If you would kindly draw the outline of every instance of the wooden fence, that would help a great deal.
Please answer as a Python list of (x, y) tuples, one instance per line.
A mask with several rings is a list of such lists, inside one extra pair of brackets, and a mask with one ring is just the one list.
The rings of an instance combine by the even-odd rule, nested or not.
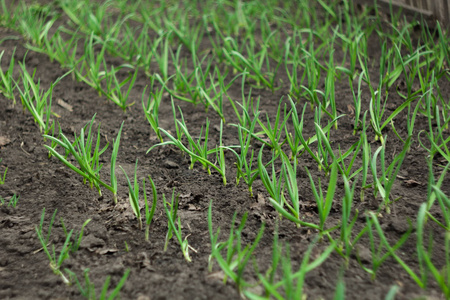
[(432, 15), (438, 20), (442, 23), (449, 27), (450, 23), (450, 0), (380, 0), (383, 2), (388, 3), (391, 1), (394, 5), (409, 9), (428, 15)]

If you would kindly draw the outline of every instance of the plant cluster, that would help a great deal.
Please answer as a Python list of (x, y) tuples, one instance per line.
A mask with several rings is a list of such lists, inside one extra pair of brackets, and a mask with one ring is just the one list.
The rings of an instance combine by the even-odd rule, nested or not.
[[(327, 240), (328, 246), (313, 260), (310, 253), (317, 243), (313, 243), (306, 253), (298, 271), (292, 271), (289, 245), (281, 245), (275, 234), (272, 267), (263, 275), (257, 271), (258, 282), (265, 290), (264, 296), (251, 293), (252, 284), (244, 275), (264, 233), (263, 225), (255, 239), (246, 245), (242, 240), (247, 214), (238, 223), (234, 214), (228, 240), (220, 241), (219, 229), (213, 230), (211, 204), (207, 213), (211, 243), (210, 267), (216, 262), (225, 274), (224, 281), (232, 280), (241, 294), (250, 299), (302, 299), (305, 275), (326, 260), (334, 250), (347, 264), (363, 238), (369, 241), (372, 262), (367, 266), (358, 260), (362, 268), (375, 278), (378, 268), (390, 257), (422, 288), (426, 288), (431, 276), (436, 281), (446, 297), (450, 297), (450, 260), (446, 258), (444, 267), (435, 265), (432, 258), (432, 242), (424, 241), (430, 222), (436, 223), (445, 233), (445, 254), (450, 256), (450, 201), (441, 188), (450, 163), (449, 137), (450, 107), (440, 88), (441, 81), (450, 79), (450, 37), (437, 21), (435, 29), (424, 27), (416, 44), (411, 36), (419, 22), (408, 23), (398, 14), (391, 13), (389, 25), (383, 24), (376, 5), (372, 12), (355, 13), (353, 1), (285, 1), (205, 1), (203, 10), (198, 10), (196, 1), (165, 5), (139, 1), (129, 5), (124, 1), (86, 2), (81, 5), (75, 0), (62, 0), (51, 4), (9, 7), (2, 1), (2, 24), (15, 29), (23, 35), (30, 50), (46, 54), (68, 71), (44, 92), (34, 71), (30, 74), (24, 62), (19, 62), (20, 79), (13, 79), (15, 63), (13, 54), (7, 71), (0, 70), (0, 92), (15, 103), (14, 93), (19, 94), (23, 108), (32, 114), (42, 133), (50, 156), (55, 157), (102, 194), (102, 187), (113, 194), (114, 203), (119, 202), (116, 167), (123, 122), (113, 142), (109, 183), (103, 180), (100, 156), (109, 148), (100, 138), (100, 124), (94, 129), (95, 117), (71, 141), (55, 123), (51, 108), (53, 87), (68, 74), (92, 88), (126, 112), (133, 102), (136, 80), (141, 76), (148, 76), (149, 83), (141, 94), (143, 113), (160, 143), (149, 145), (148, 154), (157, 147), (174, 146), (190, 161), (189, 170), (200, 164), (208, 174), (218, 173), (226, 186), (230, 173), (228, 153), (236, 167), (235, 181), (238, 186), (243, 180), (251, 198), (255, 180), (260, 179), (280, 220), (288, 220), (296, 227), (307, 227), (317, 233), (317, 240)], [(407, 155), (417, 145), (429, 153), (426, 162), (429, 166), (427, 194), (416, 216), (416, 233), (411, 228), (396, 242), (389, 241), (378, 220), (382, 213), (390, 213), (396, 198), (394, 185)], [(149, 241), (150, 227), (155, 213), (158, 195), (154, 181), (148, 175), (153, 197), (148, 201), (144, 177), (141, 191), (137, 159), (132, 180), (120, 165), (128, 185), (129, 201), (140, 230), (145, 229), (145, 239)], [(168, 230), (164, 250), (174, 235), (187, 262), (192, 261), (189, 250), (197, 251), (188, 243), (178, 211), (178, 197), (174, 190), (170, 202), (162, 195)], [(79, 246), (83, 228), (76, 243), (70, 241), (73, 231), (66, 232), (66, 240), (59, 254), (48, 246), (53, 217), (47, 235), (42, 231), (44, 212), (37, 233), (53, 271), (67, 283), (71, 281), (61, 270), (62, 262)], [(347, 149), (342, 149), (336, 137), (343, 116), (336, 93), (337, 84), (347, 86), (351, 99), (352, 131), (358, 140)], [(214, 110), (214, 116), (206, 119), (202, 128), (190, 128), (177, 101), (203, 106), (206, 112)], [(299, 205), (302, 191), (298, 178), (299, 170), (305, 171), (317, 210), (317, 219), (307, 218)], [(253, 97), (251, 92), (263, 89), (274, 92), (284, 88), (288, 93), (279, 100), (275, 115), (266, 115), (260, 107), (264, 99)], [(370, 192), (380, 203), (378, 210), (365, 212), (364, 228), (355, 233), (354, 226), (361, 213), (353, 207), (356, 201), (364, 201)], [(416, 235), (419, 274), (398, 255), (398, 250)], [(172, 110), (174, 131), (161, 127), (159, 109), (169, 98)], [(370, 57), (369, 38), (374, 36), (380, 41), (381, 57), (377, 63)], [(83, 295), (95, 298), (95, 292), (85, 271), (85, 288), (75, 279)], [(329, 217), (333, 205), (340, 208), (341, 218), (339, 224), (330, 224)], [(223, 133), (231, 129), (238, 138), (238, 144), (224, 144)], [(401, 143), (402, 149), (388, 155), (391, 139)], [(310, 168), (302, 167), (302, 161), (312, 162), (321, 175), (314, 177)], [(388, 109), (389, 101), (394, 95), (403, 101), (393, 109)], [(417, 118), (427, 118), (427, 129), (417, 130)], [(227, 124), (226, 108), (230, 108), (237, 122)], [(230, 92), (232, 88), (241, 87), (241, 99), (236, 99)], [(109, 56), (119, 57), (123, 63), (115, 66), (109, 63)], [(218, 135), (215, 139), (209, 128), (218, 120)], [(440, 157), (440, 174), (437, 179), (433, 166)], [(406, 115), (406, 128), (402, 129), (395, 123)], [(314, 132), (305, 132), (305, 124), (312, 121)], [(279, 72), (286, 72), (288, 82), (279, 81)], [(335, 295), (344, 295), (344, 286), (339, 284)], [(105, 297), (109, 281), (106, 281), (101, 298)], [(59, 20), (66, 20), (59, 28), (53, 28)], [(144, 196), (145, 208), (140, 205), (140, 194)], [(127, 277), (128, 271), (118, 286), (117, 293)], [(207, 49), (201, 46), (204, 41), (208, 42)]]

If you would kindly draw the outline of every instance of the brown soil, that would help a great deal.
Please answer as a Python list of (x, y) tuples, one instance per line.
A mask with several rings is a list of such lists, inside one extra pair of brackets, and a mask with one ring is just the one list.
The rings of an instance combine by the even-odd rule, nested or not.
[[(245, 242), (252, 242), (262, 223), (266, 224), (265, 234), (255, 253), (256, 262), (261, 272), (265, 272), (270, 266), (277, 213), (270, 205), (267, 194), (260, 180), (256, 180), (253, 188), (255, 197), (249, 197), (245, 184), (234, 185), (235, 168), (232, 153), (226, 153), (228, 185), (224, 186), (217, 172), (209, 176), (199, 165), (189, 171), (189, 160), (177, 149), (169, 146), (156, 148), (146, 155), (147, 149), (158, 142), (142, 111), (140, 96), (149, 79), (142, 73), (130, 98), (137, 103), (125, 112), (85, 85), (67, 76), (56, 87), (53, 93), (53, 111), (61, 116), (58, 120), (64, 133), (71, 137), (96, 114), (97, 124), (101, 123), (102, 142), (113, 141), (121, 124), (125, 120), (117, 164), (132, 175), (135, 159), (139, 160), (138, 179), (151, 175), (156, 184), (160, 200), (163, 193), (169, 196), (173, 188), (180, 194), (180, 211), (184, 236), (189, 235), (189, 243), (198, 253), (191, 252), (192, 264), (185, 261), (175, 239), (170, 242), (167, 252), (162, 252), (168, 225), (161, 201), (158, 205), (150, 233), (150, 241), (145, 243), (144, 232), (139, 230), (128, 203), (126, 178), (119, 172), (119, 206), (112, 205), (112, 195), (105, 190), (102, 197), (83, 183), (81, 178), (54, 158), (49, 159), (42, 137), (31, 115), (19, 103), (13, 107), (12, 101), (0, 94), (0, 171), (8, 167), (6, 183), (0, 186), (0, 197), (7, 198), (17, 193), (20, 197), (16, 208), (0, 206), (0, 299), (81, 299), (76, 285), (69, 287), (49, 269), (49, 262), (36, 236), (35, 229), (39, 224), (43, 207), (46, 212), (45, 229), (55, 209), (57, 214), (50, 240), (59, 250), (65, 239), (60, 220), (64, 220), (65, 226), (78, 232), (86, 219), (93, 219), (87, 227), (80, 250), (72, 254), (63, 266), (82, 276), (82, 271), (89, 267), (91, 279), (99, 291), (107, 276), (111, 276), (113, 288), (127, 269), (132, 271), (121, 293), (121, 299), (239, 299), (239, 294), (231, 281), (224, 285), (217, 263), (211, 274), (208, 270), (208, 259), (211, 252), (207, 220), (208, 204), (213, 199), (213, 228), (221, 227), (221, 241), (227, 238), (233, 214), (237, 212), (239, 219), (246, 211), (250, 214), (243, 237)], [(353, 254), (346, 268), (344, 259), (334, 253), (320, 267), (307, 274), (305, 288), (308, 299), (331, 299), (337, 286), (339, 274), (343, 274), (347, 299), (383, 299), (393, 284), (401, 287), (396, 299), (412, 299), (423, 296), (435, 299), (442, 297), (436, 283), (431, 279), (426, 290), (421, 290), (396, 261), (390, 258), (381, 266), (374, 280), (362, 269)], [(426, 200), (428, 171), (425, 159), (427, 154), (415, 139), (393, 190), (393, 196), (402, 198), (393, 204), (391, 215), (383, 213), (379, 220), (392, 245), (408, 230), (408, 219), (414, 225), (419, 206)], [(6, 39), (0, 45), (0, 51), (6, 50), (1, 63), (3, 69), (16, 47), (15, 61), (25, 60), (27, 67), (37, 69), (36, 73), (44, 88), (66, 72), (56, 63), (51, 63), (45, 55), (26, 51), (23, 39)], [(358, 138), (352, 135), (352, 117), (346, 106), (353, 103), (345, 79), (335, 88), (339, 113), (348, 114), (339, 121), (339, 131), (332, 131), (333, 147), (349, 148)], [(303, 166), (308, 167), (314, 178), (322, 177), (323, 182), (328, 182), (308, 154), (302, 154), (298, 171), (299, 182), (306, 220), (317, 223), (318, 217), (307, 175)], [(316, 232), (296, 227), (284, 219), (279, 230), (281, 241), (289, 243), (295, 271)], [(202, 107), (179, 102), (189, 128), (197, 135), (207, 116), (211, 122), (211, 146), (215, 145), (219, 137), (217, 129), (220, 120), (214, 112), (205, 113)], [(281, 97), (287, 100), (288, 87), (284, 86), (276, 92), (253, 89), (254, 98), (261, 96), (261, 109), (273, 117)], [(368, 192), (364, 202), (354, 199), (353, 210), (361, 212), (353, 232), (358, 233), (365, 225), (364, 211), (378, 209), (381, 202)], [(418, 271), (415, 237), (414, 233), (397, 253), (413, 270)], [(431, 223), (426, 229), (433, 233), (435, 263), (440, 267), (444, 262), (443, 235)], [(169, 97), (164, 97), (160, 117), (161, 127), (174, 131)], [(337, 225), (341, 217), (342, 184), (339, 183), (335, 202), (328, 223)], [(238, 144), (235, 127), (224, 126), (224, 145)], [(387, 128), (389, 153), (400, 152), (403, 145)], [(368, 238), (363, 238), (357, 245), (364, 264), (370, 267), (367, 260)], [(392, 112), (402, 101), (393, 90), (387, 107)], [(406, 136), (405, 113), (395, 119), (401, 136)], [(314, 132), (313, 114), (307, 109), (305, 133)], [(105, 154), (102, 178), (108, 178), (110, 148)], [(228, 124), (237, 121), (231, 106), (227, 103), (225, 108)], [(427, 127), (426, 117), (418, 116), (415, 132)], [(450, 83), (443, 77), (441, 88), (444, 96), (450, 93)], [(240, 99), (240, 82), (229, 93), (235, 100)], [(324, 241), (315, 247), (313, 258), (329, 245)], [(74, 108), (70, 111), (58, 105), (55, 99), (62, 99)], [(0, 40), (17, 33), (1, 28)], [(380, 43), (373, 42), (373, 57), (376, 62)], [(442, 187), (446, 193), (450, 193), (450, 185), (447, 179)], [(366, 93), (363, 109), (367, 109), (369, 99)], [(280, 72), (280, 79), (287, 83), (286, 75)], [(115, 58), (110, 58), (110, 63), (121, 63)], [(247, 267), (252, 274), (252, 262)], [(373, 149), (379, 146), (373, 142)], [(261, 146), (255, 143), (255, 150)]]

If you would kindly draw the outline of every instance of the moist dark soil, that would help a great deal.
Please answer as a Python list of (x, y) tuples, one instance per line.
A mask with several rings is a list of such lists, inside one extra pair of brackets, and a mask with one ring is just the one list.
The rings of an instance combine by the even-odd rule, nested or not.
[[(232, 281), (223, 282), (224, 275), (216, 263), (211, 273), (207, 268), (211, 249), (207, 220), (208, 205), (212, 199), (213, 228), (221, 228), (220, 240), (226, 240), (235, 212), (239, 221), (245, 212), (249, 214), (243, 237), (243, 243), (252, 242), (264, 222), (265, 233), (256, 250), (254, 262), (263, 274), (270, 268), (273, 242), (278, 216), (268, 200), (268, 194), (259, 178), (255, 181), (251, 198), (244, 183), (235, 184), (235, 157), (226, 151), (228, 184), (224, 187), (221, 176), (213, 171), (211, 176), (197, 164), (189, 170), (190, 160), (173, 146), (157, 147), (147, 154), (147, 150), (158, 142), (142, 111), (141, 94), (150, 79), (141, 73), (129, 99), (137, 103), (125, 112), (89, 87), (66, 76), (54, 88), (52, 109), (65, 135), (72, 138), (95, 115), (96, 125), (101, 125), (102, 144), (111, 143), (124, 120), (124, 125), (117, 163), (131, 175), (138, 158), (138, 180), (151, 176), (155, 182), (159, 197), (155, 217), (151, 225), (149, 242), (144, 240), (144, 231), (139, 229), (128, 201), (128, 187), (123, 173), (119, 172), (119, 203), (114, 206), (111, 193), (105, 190), (101, 196), (77, 175), (55, 158), (49, 158), (43, 138), (30, 113), (23, 108), (16, 93), (16, 105), (0, 94), (0, 171), (8, 168), (5, 185), (0, 185), (0, 196), (7, 200), (15, 194), (20, 197), (16, 207), (0, 206), (0, 299), (82, 299), (76, 285), (68, 286), (52, 271), (35, 231), (45, 207), (44, 231), (48, 228), (52, 214), (57, 211), (49, 243), (59, 251), (65, 239), (61, 219), (67, 229), (78, 233), (86, 219), (92, 219), (85, 229), (80, 249), (62, 264), (82, 278), (83, 270), (89, 268), (90, 279), (99, 292), (107, 277), (111, 275), (111, 288), (115, 286), (128, 268), (131, 272), (121, 291), (121, 299), (239, 299), (240, 295)], [(431, 279), (426, 290), (421, 289), (396, 261), (390, 257), (383, 263), (374, 278), (360, 267), (357, 257), (370, 269), (369, 243), (367, 235), (356, 244), (358, 251), (347, 262), (335, 252), (320, 266), (307, 274), (304, 290), (309, 299), (332, 299), (341, 275), (345, 286), (347, 299), (383, 299), (393, 285), (401, 287), (395, 299), (439, 299), (443, 297), (436, 283)], [(417, 142), (417, 132), (427, 128), (427, 119), (419, 114), (416, 123), (414, 141), (393, 188), (393, 198), (399, 199), (392, 204), (390, 215), (381, 210), (379, 220), (389, 243), (394, 244), (415, 224), (418, 208), (426, 201), (428, 170), (426, 159), (427, 153)], [(0, 51), (5, 51), (2, 61), (3, 69), (14, 54), (16, 61), (24, 61), (29, 70), (36, 68), (36, 76), (45, 88), (66, 72), (55, 62), (50, 62), (47, 56), (27, 50), (24, 46), (25, 42), (18, 33), (2, 28), (0, 32)], [(347, 149), (360, 138), (353, 134), (352, 100), (347, 80), (341, 80), (336, 87), (337, 111), (346, 115), (339, 120), (339, 128), (330, 132), (334, 149)], [(167, 229), (167, 220), (162, 203), (162, 193), (169, 198), (173, 189), (180, 195), (179, 213), (184, 234), (195, 251), (191, 251), (192, 262), (188, 263), (183, 257), (178, 242), (172, 238), (167, 251), (163, 251)], [(308, 154), (304, 153), (299, 159), (298, 178), (305, 221), (318, 222), (317, 210), (306, 171), (306, 166), (315, 180), (321, 177), (325, 188), (328, 181)], [(317, 235), (313, 230), (298, 227), (283, 219), (278, 229), (280, 242), (290, 244), (293, 270), (297, 270), (306, 251)], [(176, 101), (182, 110), (189, 129), (197, 136), (208, 118), (211, 123), (211, 148), (218, 143), (220, 118), (212, 111), (205, 113), (204, 107)], [(252, 89), (252, 96), (261, 99), (260, 110), (274, 120), (280, 99), (287, 103), (288, 86), (280, 84), (281, 88), (274, 92), (263, 89)], [(354, 228), (355, 236), (366, 224), (365, 212), (379, 210), (381, 200), (368, 191), (364, 202), (360, 201), (357, 188), (353, 205), (353, 214), (360, 212)], [(425, 229), (434, 240), (433, 249), (435, 264), (440, 267), (445, 264), (443, 234), (431, 222)], [(416, 252), (416, 240), (414, 232), (396, 253), (417, 273), (419, 268)], [(227, 123), (224, 127), (223, 145), (238, 144), (236, 128), (228, 124), (238, 122), (232, 107), (226, 102), (225, 113)], [(160, 115), (160, 126), (171, 132), (175, 130), (169, 96), (164, 94)], [(339, 182), (328, 225), (339, 224), (341, 217), (341, 200), (343, 196), (343, 183)], [(388, 160), (402, 149), (403, 144), (388, 127), (385, 132), (388, 136)], [(400, 83), (393, 89), (386, 106), (389, 113), (403, 102), (394, 90), (404, 88)], [(307, 108), (304, 127), (305, 137), (314, 133), (314, 115)], [(401, 137), (406, 137), (406, 113), (401, 113), (394, 121)], [(103, 156), (102, 178), (109, 178), (111, 144)], [(375, 79), (378, 71), (379, 41), (374, 40), (371, 47)], [(329, 244), (325, 239), (316, 244), (311, 257), (316, 258)], [(240, 81), (228, 92), (234, 100), (241, 100)], [(441, 87), (443, 96), (450, 93), (450, 85), (444, 76)], [(367, 92), (363, 98), (363, 110), (368, 109), (369, 97)], [(380, 146), (369, 129), (373, 150)], [(446, 178), (442, 190), (448, 194), (450, 187)], [(72, 106), (70, 110), (58, 104), (59, 99)], [(108, 63), (120, 65), (118, 58), (110, 57)], [(288, 82), (286, 75), (279, 71), (280, 82)], [(308, 100), (299, 98), (299, 111)], [(252, 147), (258, 152), (262, 144), (255, 142)], [(254, 273), (251, 262), (248, 267), (249, 276)], [(263, 159), (267, 161), (271, 152), (267, 150)]]

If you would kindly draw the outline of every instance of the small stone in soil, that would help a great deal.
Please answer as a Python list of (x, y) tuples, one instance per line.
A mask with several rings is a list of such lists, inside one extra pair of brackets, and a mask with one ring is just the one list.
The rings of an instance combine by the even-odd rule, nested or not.
[(179, 168), (179, 165), (176, 163), (170, 160), (165, 160), (164, 164), (164, 168), (165, 167), (169, 169), (175, 169)]

